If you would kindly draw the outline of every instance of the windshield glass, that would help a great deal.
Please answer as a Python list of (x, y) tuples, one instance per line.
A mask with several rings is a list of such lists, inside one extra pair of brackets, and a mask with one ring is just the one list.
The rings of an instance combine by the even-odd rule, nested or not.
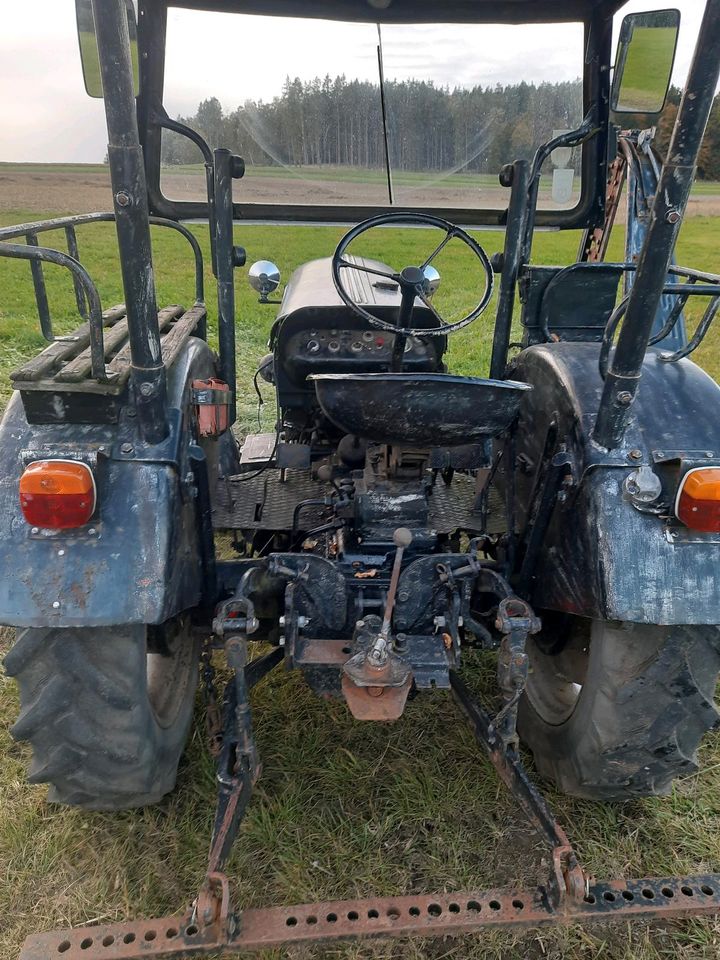
[[(538, 146), (559, 131), (578, 126), (582, 118), (583, 24), (525, 25), (375, 25), (169, 10), (164, 103), (169, 114), (203, 133), (212, 147), (224, 145), (245, 158), (247, 174), (235, 190), (237, 202), (376, 205), (411, 207), (504, 208), (508, 192), (498, 185), (497, 174), (503, 164), (518, 158), (530, 159)], [(178, 134), (163, 132), (161, 189), (170, 199), (203, 200), (204, 174), (198, 149)], [(575, 206), (579, 196), (580, 150), (559, 152), (548, 162), (540, 193), (540, 206), (563, 210)], [(193, 48), (192, 69), (188, 69), (187, 50)]]

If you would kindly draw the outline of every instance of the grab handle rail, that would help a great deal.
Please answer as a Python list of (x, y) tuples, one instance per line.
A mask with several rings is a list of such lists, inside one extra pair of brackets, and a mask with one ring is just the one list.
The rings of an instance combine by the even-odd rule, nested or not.
[[(105, 367), (102, 306), (96, 285), (81, 263), (76, 228), (90, 223), (115, 222), (115, 214), (111, 212), (98, 212), (49, 219), (4, 227), (0, 227), (0, 257), (29, 260), (36, 304), (42, 335), (48, 342), (65, 341), (73, 338), (54, 335), (43, 268), (43, 263), (51, 263), (71, 270), (78, 314), (90, 324), (91, 376), (100, 382), (110, 380)], [(150, 217), (150, 224), (175, 230), (187, 240), (192, 250), (195, 267), (195, 305), (204, 304), (204, 273), (202, 252), (198, 240), (186, 226), (173, 220), (159, 217)], [(64, 230), (67, 244), (67, 253), (39, 245), (38, 235), (53, 230)], [(204, 326), (197, 333), (204, 338), (206, 334)], [(24, 237), (25, 244), (10, 242)]]

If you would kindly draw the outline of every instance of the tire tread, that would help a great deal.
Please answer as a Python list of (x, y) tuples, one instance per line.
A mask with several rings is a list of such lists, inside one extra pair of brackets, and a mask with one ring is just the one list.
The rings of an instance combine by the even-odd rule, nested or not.
[[(699, 744), (707, 731), (718, 725), (719, 713), (713, 698), (720, 665), (720, 628), (708, 626), (681, 626), (663, 627), (641, 624), (608, 624), (600, 639), (592, 641), (587, 676), (574, 713), (563, 723), (553, 727), (540, 716), (526, 696), (521, 706), (519, 721), (520, 734), (531, 749), (540, 774), (552, 780), (566, 793), (591, 799), (616, 800), (668, 793), (673, 779), (697, 771)], [(592, 649), (599, 641), (601, 649)]]
[(20, 689), (21, 711), (10, 732), (15, 739), (30, 741), (34, 753), (28, 776), (32, 783), (49, 783), (49, 801), (95, 809), (116, 810), (156, 803), (175, 786), (177, 767), (192, 716), (196, 675), (177, 694), (183, 699), (175, 721), (168, 728), (158, 724), (147, 695), (145, 627), (137, 626), (94, 629), (21, 629), (4, 662), (6, 672), (17, 680)]

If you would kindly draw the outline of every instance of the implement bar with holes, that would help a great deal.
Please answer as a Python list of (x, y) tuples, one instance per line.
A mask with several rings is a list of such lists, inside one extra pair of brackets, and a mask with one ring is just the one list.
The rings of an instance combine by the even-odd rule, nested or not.
[(148, 957), (196, 957), (276, 948), (293, 944), (313, 943), (352, 938), (415, 936), (431, 937), (474, 933), (485, 927), (532, 927), (556, 923), (579, 923), (621, 919), (675, 918), (720, 912), (720, 874), (686, 877), (616, 881), (591, 885), (583, 901), (566, 898), (560, 908), (553, 908), (542, 885), (534, 889), (502, 889), (487, 891), (351, 900), (247, 910), (204, 927), (185, 916), (77, 929), (29, 936), (23, 947), (19, 960), (100, 960), (141, 960)]

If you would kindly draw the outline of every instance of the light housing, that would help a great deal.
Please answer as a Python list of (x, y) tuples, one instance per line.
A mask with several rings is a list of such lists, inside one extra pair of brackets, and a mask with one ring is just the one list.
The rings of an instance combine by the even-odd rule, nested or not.
[(24, 518), (31, 526), (49, 529), (68, 529), (80, 527), (88, 523), (95, 510), (97, 497), (95, 480), (91, 469), (84, 463), (71, 460), (53, 459), (35, 461), (28, 465), (20, 479), (19, 490), (20, 504)]
[(701, 532), (720, 533), (720, 467), (697, 467), (688, 471), (683, 478), (679, 487), (676, 499), (675, 512), (679, 520), (689, 528)]

